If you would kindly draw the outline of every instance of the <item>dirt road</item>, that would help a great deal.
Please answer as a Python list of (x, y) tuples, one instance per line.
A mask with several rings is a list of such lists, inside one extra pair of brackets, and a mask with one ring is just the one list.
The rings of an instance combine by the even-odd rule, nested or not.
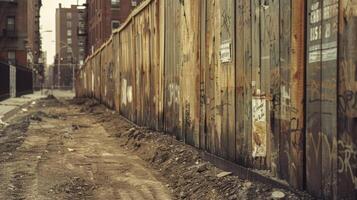
[(0, 199), (8, 200), (15, 199), (101, 199), (109, 200), (114, 199), (171, 199), (171, 191), (166, 187), (165, 179), (147, 165), (147, 163), (137, 156), (128, 153), (114, 140), (94, 117), (80, 112), (80, 107), (71, 105), (66, 101), (59, 102), (55, 99), (47, 99), (38, 102), (16, 116), (8, 127), (0, 131)]
[(295, 193), (255, 181), (243, 180), (219, 169), (210, 163), (202, 159), (198, 150), (178, 141), (172, 136), (134, 125), (94, 100), (84, 99), (65, 100), (52, 97), (35, 102), (28, 108), (17, 114), (5, 128), (0, 128), (0, 199), (9, 200), (28, 199), (33, 200), (52, 199), (90, 199), (109, 200), (122, 199), (127, 200), (154, 199), (163, 200), (176, 199), (220, 199), (224, 200), (245, 199), (311, 199), (305, 193)]

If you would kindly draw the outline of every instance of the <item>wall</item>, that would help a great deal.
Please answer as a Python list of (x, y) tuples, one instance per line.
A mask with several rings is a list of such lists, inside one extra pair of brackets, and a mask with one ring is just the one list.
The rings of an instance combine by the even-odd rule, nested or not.
[(164, 131), (189, 144), (208, 152), (246, 167), (270, 172), (271, 176), (284, 180), (292, 187), (307, 191), (317, 197), (328, 199), (356, 198), (356, 170), (355, 101), (356, 62), (354, 58), (356, 42), (355, 19), (357, 2), (345, 0), (310, 0), (304, 1), (282, 0), (260, 0), (228, 1), (216, 0), (194, 1), (177, 0), (171, 1), (147, 0), (131, 13), (128, 19), (96, 53), (89, 57), (78, 76), (77, 96), (94, 97), (120, 112), (123, 116), (140, 125)]

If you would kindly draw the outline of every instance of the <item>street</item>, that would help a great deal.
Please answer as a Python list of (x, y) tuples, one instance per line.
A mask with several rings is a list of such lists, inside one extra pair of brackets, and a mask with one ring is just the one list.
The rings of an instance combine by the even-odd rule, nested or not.
[(11, 125), (2, 132), (0, 142), (1, 160), (0, 183), (0, 199), (86, 199), (90, 197), (94, 199), (170, 199), (170, 192), (154, 171), (146, 167), (144, 162), (136, 156), (130, 155), (123, 151), (115, 140), (109, 137), (109, 133), (92, 117), (81, 114), (78, 108), (52, 100), (43, 100), (27, 112), (19, 114)]
[[(93, 100), (85, 99), (71, 99), (63, 93), (62, 97), (58, 99), (51, 95), (46, 98), (39, 100), (19, 112), (10, 119), (9, 125), (0, 130), (0, 180), (0, 199), (129, 199), (246, 199), (250, 198), (271, 199), (273, 195), (282, 195), (294, 199), (299, 199), (303, 197), (296, 194), (256, 182), (240, 179), (215, 167), (208, 162), (201, 159), (197, 150), (181, 143), (169, 136), (157, 133), (145, 128), (138, 127)], [(60, 97), (61, 93), (56, 92)]]

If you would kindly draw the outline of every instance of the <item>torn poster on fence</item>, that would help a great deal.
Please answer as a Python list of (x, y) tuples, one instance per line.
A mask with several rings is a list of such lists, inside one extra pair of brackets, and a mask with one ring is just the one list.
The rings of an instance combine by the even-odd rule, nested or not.
[(253, 150), (252, 154), (253, 158), (258, 157), (266, 157), (266, 152), (267, 130), (267, 121), (266, 108), (267, 102), (266, 104), (266, 99), (261, 97), (253, 97), (252, 104), (252, 123), (253, 127), (252, 136), (252, 144)]

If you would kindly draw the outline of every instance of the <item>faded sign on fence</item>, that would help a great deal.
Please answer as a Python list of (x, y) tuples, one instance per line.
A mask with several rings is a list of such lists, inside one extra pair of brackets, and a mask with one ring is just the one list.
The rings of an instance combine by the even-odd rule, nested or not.
[(221, 62), (224, 63), (232, 62), (231, 61), (231, 42), (232, 41), (229, 40), (225, 41), (221, 44), (220, 49)]
[(252, 102), (252, 123), (253, 127), (252, 136), (252, 144), (253, 150), (252, 154), (253, 158), (258, 157), (264, 157), (266, 156), (266, 152), (267, 130), (267, 121), (266, 108), (267, 102), (266, 104), (266, 99), (261, 97), (253, 97)]

